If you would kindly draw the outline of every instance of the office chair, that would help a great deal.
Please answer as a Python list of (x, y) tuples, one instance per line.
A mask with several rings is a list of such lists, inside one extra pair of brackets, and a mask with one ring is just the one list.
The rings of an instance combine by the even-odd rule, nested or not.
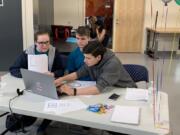
[(149, 77), (147, 68), (145, 66), (133, 64), (125, 64), (123, 65), (126, 70), (129, 74), (135, 83), (136, 82), (145, 81), (147, 84), (149, 81)]

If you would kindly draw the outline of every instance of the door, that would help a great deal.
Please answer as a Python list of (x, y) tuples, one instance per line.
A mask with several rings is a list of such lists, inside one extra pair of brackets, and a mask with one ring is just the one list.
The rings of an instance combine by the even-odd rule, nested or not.
[(144, 17), (144, 7), (145, 1), (143, 0), (138, 0), (138, 2), (135, 0), (115, 0), (114, 21), (114, 29), (113, 50), (116, 52), (141, 52), (142, 40), (143, 31)]

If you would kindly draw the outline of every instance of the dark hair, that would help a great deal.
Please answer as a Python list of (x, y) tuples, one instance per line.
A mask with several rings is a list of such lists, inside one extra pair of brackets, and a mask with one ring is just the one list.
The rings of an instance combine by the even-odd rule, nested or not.
[(105, 30), (104, 24), (101, 20), (97, 20), (95, 24), (98, 26), (99, 26), (98, 32), (99, 30), (100, 34), (104, 28)]
[(83, 53), (86, 54), (91, 54), (95, 57), (97, 57), (99, 55), (103, 56), (106, 51), (106, 48), (98, 41), (89, 41), (87, 45), (83, 48)]
[(41, 35), (48, 34), (46, 35), (50, 36), (48, 31), (44, 30), (41, 30), (37, 32), (34, 34), (34, 40), (37, 41), (39, 35)]
[(88, 18), (89, 20), (93, 18), (94, 17), (90, 16)]
[(79, 34), (81, 36), (85, 36), (90, 37), (90, 31), (88, 27), (84, 26), (79, 26), (77, 30), (77, 34)]

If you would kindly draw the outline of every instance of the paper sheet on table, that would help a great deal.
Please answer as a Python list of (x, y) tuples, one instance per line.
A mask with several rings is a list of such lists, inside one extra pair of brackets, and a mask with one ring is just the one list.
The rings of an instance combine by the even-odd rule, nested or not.
[(127, 88), (126, 93), (125, 99), (128, 100), (143, 100), (147, 101), (148, 99), (148, 90), (144, 89), (131, 88)]
[(28, 55), (28, 70), (34, 71), (42, 73), (48, 72), (48, 56), (46, 54), (43, 54), (39, 55)]
[(140, 116), (140, 109), (139, 107), (131, 106), (124, 106), (116, 105), (113, 112), (111, 119), (112, 122), (117, 122), (131, 124), (139, 124)]
[(87, 104), (86, 106), (81, 100), (77, 99), (70, 99), (66, 100), (53, 100), (47, 101), (45, 102), (44, 111), (47, 112), (53, 112), (57, 114), (60, 114), (70, 112), (79, 110), (87, 108)]
[(83, 88), (91, 86), (95, 86), (96, 84), (96, 82), (94, 81), (83, 81), (75, 80), (77, 81), (69, 82), (68, 84), (70, 87), (75, 88)]

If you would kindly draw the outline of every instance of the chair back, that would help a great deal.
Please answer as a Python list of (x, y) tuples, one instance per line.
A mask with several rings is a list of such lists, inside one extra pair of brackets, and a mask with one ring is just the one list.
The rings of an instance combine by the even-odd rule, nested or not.
[(129, 74), (135, 83), (136, 82), (144, 81), (148, 83), (149, 81), (149, 77), (147, 68), (145, 66), (133, 64), (125, 64), (123, 65), (126, 70)]

